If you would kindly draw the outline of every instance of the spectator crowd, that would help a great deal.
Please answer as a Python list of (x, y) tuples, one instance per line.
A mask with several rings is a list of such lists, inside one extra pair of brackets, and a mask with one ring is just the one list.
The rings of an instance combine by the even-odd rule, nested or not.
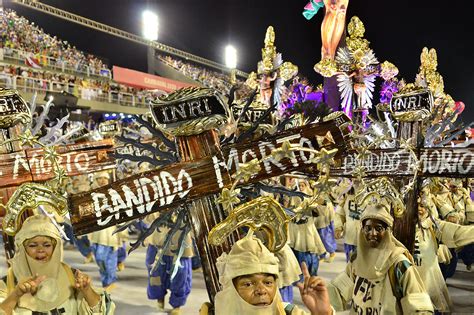
[[(131, 106), (146, 105), (150, 99), (160, 95), (162, 91), (150, 90), (123, 85), (112, 80), (110, 70), (102, 60), (93, 55), (82, 52), (68, 42), (46, 33), (40, 27), (29, 21), (12, 10), (4, 8), (0, 10), (0, 60), (0, 87), (12, 88), (25, 92), (48, 91), (65, 91), (72, 94), (81, 99), (110, 102)], [(188, 77), (208, 87), (217, 89), (224, 93), (228, 93), (231, 87), (229, 75), (201, 67), (170, 56), (157, 55), (159, 59)], [(16, 60), (21, 62), (11, 62), (7, 60)]]

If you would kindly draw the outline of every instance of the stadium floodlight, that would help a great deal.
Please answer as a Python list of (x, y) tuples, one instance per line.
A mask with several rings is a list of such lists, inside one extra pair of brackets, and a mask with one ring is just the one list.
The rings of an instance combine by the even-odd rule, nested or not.
[(158, 39), (158, 16), (154, 13), (148, 10), (145, 10), (142, 14), (142, 19), (143, 35), (146, 39), (150, 40), (155, 41)]
[(235, 69), (237, 65), (237, 52), (235, 48), (231, 45), (227, 45), (225, 49), (225, 62), (227, 67), (231, 69)]

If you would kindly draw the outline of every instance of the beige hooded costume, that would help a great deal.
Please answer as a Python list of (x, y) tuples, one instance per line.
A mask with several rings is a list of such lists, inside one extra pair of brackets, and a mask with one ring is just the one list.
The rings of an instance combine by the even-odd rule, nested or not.
[[(318, 232), (316, 228), (316, 217), (308, 217), (305, 221), (301, 221), (297, 223), (293, 222), (289, 222), (288, 232), (289, 246), (294, 249), (300, 252), (309, 252), (313, 254), (319, 255), (324, 254), (326, 250)], [(290, 205), (295, 207), (298, 206), (301, 201), (300, 197), (293, 197), (290, 202)], [(310, 188), (306, 186), (307, 188), (303, 192), (309, 195), (313, 193)]]
[[(271, 305), (266, 306), (253, 306), (241, 298), (234, 285), (232, 280), (238, 276), (247, 275), (258, 273), (266, 273), (275, 275), (278, 283), (279, 267), (278, 258), (265, 247), (261, 241), (251, 234), (245, 237), (234, 244), (229, 254), (224, 253), (217, 259), (217, 266), (219, 274), (219, 281), (223, 287), (222, 291), (218, 292), (215, 297), (215, 315), (285, 315), (285, 308), (288, 304), (282, 301), (279, 291), (277, 289)], [(309, 314), (295, 306), (290, 314), (295, 315)]]
[(337, 205), (336, 210), (336, 214), (334, 218), (334, 226), (335, 230), (344, 230), (344, 243), (350, 245), (356, 245), (357, 241), (357, 237), (360, 224), (359, 225), (359, 220), (363, 210), (357, 203), (355, 200), (355, 194), (347, 193), (345, 198)]
[[(116, 226), (112, 226), (98, 231), (93, 232), (87, 235), (92, 245), (93, 244), (97, 244), (105, 246), (113, 247), (113, 250), (115, 251), (120, 247), (129, 239), (128, 229), (122, 231), (118, 233), (114, 234), (114, 232), (117, 228)], [(94, 189), (100, 187), (97, 181), (100, 178), (106, 178), (107, 180), (110, 178), (107, 171), (103, 171), (101, 172), (97, 172), (94, 176), (94, 182), (91, 188)]]
[(350, 314), (433, 314), (433, 306), (417, 271), (412, 265), (412, 259), (406, 248), (392, 235), (391, 229), (393, 225), (393, 219), (385, 207), (375, 206), (368, 206), (361, 217), (361, 222), (367, 219), (376, 219), (386, 223), (389, 228), (381, 242), (376, 248), (371, 248), (365, 239), (363, 233), (359, 233), (356, 258), (348, 264), (345, 271), (332, 280), (328, 287), (331, 303), (338, 311), (345, 310), (350, 302)]
[[(115, 307), (108, 297), (103, 293), (98, 304), (92, 308), (88, 304), (85, 300), (81, 292), (74, 289), (75, 281), (74, 274), (70, 267), (62, 262), (63, 254), (63, 247), (62, 240), (57, 229), (49, 220), (46, 216), (40, 215), (36, 215), (26, 219), (22, 227), (15, 237), (15, 247), (16, 251), (14, 256), (10, 261), (12, 266), (9, 270), (5, 281), (0, 281), (0, 302), (4, 300), (14, 290), (17, 283), (38, 274), (40, 276), (44, 275), (46, 278), (39, 286), (37, 293), (35, 295), (25, 294), (20, 298), (13, 314), (23, 315), (32, 314), (33, 311), (40, 312), (48, 312), (55, 309), (64, 309), (65, 314), (113, 314)], [(46, 236), (55, 240), (55, 244), (51, 259), (47, 262), (43, 262), (37, 261), (28, 255), (24, 246), (25, 241), (38, 236)], [(5, 313), (0, 307), (0, 315)]]
[(419, 245), (420, 256), (417, 260), (416, 268), (420, 275), (436, 310), (443, 312), (449, 312), (452, 304), (446, 284), (439, 266), (439, 259), (438, 241), (451, 248), (455, 248), (469, 244), (474, 242), (474, 226), (464, 226), (435, 219), (434, 221), (428, 216), (422, 218), (416, 232), (416, 238)]

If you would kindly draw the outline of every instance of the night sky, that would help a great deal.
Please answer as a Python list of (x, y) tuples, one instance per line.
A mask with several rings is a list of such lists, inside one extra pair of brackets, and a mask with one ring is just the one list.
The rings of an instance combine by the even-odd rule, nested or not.
[[(159, 41), (163, 43), (224, 64), (224, 47), (230, 43), (238, 49), (238, 68), (247, 72), (256, 70), (257, 63), (261, 58), (261, 50), (267, 26), (274, 25), (277, 51), (282, 53), (283, 59), (298, 65), (302, 75), (308, 77), (314, 85), (322, 83), (322, 78), (313, 71), (314, 64), (319, 61), (321, 48), (320, 27), (324, 11), (320, 11), (312, 20), (308, 21), (301, 14), (304, 6), (309, 0), (284, 1), (250, 0), (233, 1), (229, 0), (168, 0), (164, 1), (117, 0), (43, 0), (42, 2), (141, 36), (141, 14), (144, 9), (151, 9), (159, 15)], [(448, 2), (444, 1), (412, 0), (393, 1), (383, 0), (360, 1), (350, 0), (347, 17), (356, 15), (364, 22), (366, 29), (365, 35), (380, 62), (387, 60), (395, 64), (400, 69), (400, 76), (413, 83), (420, 64), (420, 54), (423, 47), (436, 48), (438, 55), (438, 70), (444, 79), (446, 93), (466, 104), (466, 108), (461, 117), (464, 122), (474, 121), (474, 53), (470, 48), (474, 33), (472, 11), (463, 6), (467, 1)], [(113, 37), (39, 12), (10, 3), (4, 0), (4, 4), (42, 27), (45, 31), (73, 44), (79, 49), (92, 53), (108, 60), (109, 65), (116, 65), (147, 72), (146, 50), (144, 46)]]

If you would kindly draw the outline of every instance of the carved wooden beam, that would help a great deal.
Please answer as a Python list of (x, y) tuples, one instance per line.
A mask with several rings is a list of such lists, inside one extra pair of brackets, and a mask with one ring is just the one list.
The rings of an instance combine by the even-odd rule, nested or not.
[[(111, 226), (158, 211), (162, 211), (188, 201), (216, 193), (225, 187), (230, 187), (231, 183), (228, 173), (233, 174), (238, 170), (238, 163), (244, 163), (256, 158), (261, 159), (269, 156), (273, 150), (280, 147), (283, 142), (289, 141), (305, 148), (318, 149), (322, 148), (339, 150), (338, 156), (342, 156), (345, 149), (344, 135), (339, 127), (340, 120), (334, 119), (329, 121), (291, 129), (258, 141), (236, 144), (221, 148), (223, 154), (214, 153), (205, 158), (178, 163), (164, 168), (136, 175), (88, 192), (71, 196), (69, 200), (69, 205), (72, 223), (76, 234), (79, 235), (102, 229)], [(284, 158), (279, 163), (270, 158), (261, 163), (261, 170), (250, 179), (249, 183), (256, 182), (293, 171), (306, 169), (311, 165), (310, 161), (315, 154), (296, 150), (294, 159)]]
[[(333, 177), (352, 177), (356, 167), (360, 165), (364, 167), (365, 171), (367, 177), (394, 176), (414, 176), (414, 164), (416, 160), (408, 151), (401, 149), (378, 149), (376, 150), (370, 150), (370, 154), (366, 155), (363, 159), (359, 159), (356, 151), (350, 151), (342, 158), (342, 162), (339, 167), (332, 167), (330, 172)], [(426, 177), (474, 177), (474, 147), (462, 148), (455, 148), (447, 147), (445, 148), (423, 148), (419, 149), (417, 156), (421, 163), (421, 167), (417, 176)]]
[[(22, 151), (0, 155), (0, 188), (16, 186), (26, 182), (32, 182), (45, 181), (53, 178), (54, 176), (52, 165), (44, 157), (43, 149), (29, 149)], [(62, 146), (57, 148), (60, 158), (60, 164), (69, 176), (94, 172), (115, 167), (115, 160), (111, 155), (114, 151), (114, 142), (111, 138), (99, 141)]]

